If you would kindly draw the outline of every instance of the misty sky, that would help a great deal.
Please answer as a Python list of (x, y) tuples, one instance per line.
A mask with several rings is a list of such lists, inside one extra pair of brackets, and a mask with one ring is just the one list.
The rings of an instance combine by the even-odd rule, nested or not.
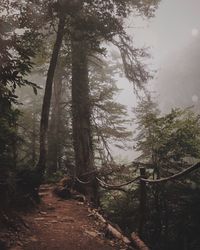
[(147, 46), (151, 46), (154, 59), (154, 62), (159, 65), (168, 58), (173, 58), (173, 53), (186, 47), (191, 41), (193, 39), (198, 36), (200, 28), (200, 0), (162, 0), (158, 9), (156, 12), (156, 16), (145, 24), (144, 22), (144, 28), (142, 28), (142, 22), (141, 24), (141, 28), (137, 28), (135, 37), (137, 38), (140, 44), (144, 44)]
[[(128, 23), (127, 32), (132, 35), (134, 41), (137, 46), (146, 47), (150, 47), (150, 51), (152, 57), (149, 61), (150, 67), (157, 70), (155, 77), (151, 84), (153, 90), (157, 92), (157, 98), (160, 103), (161, 108), (165, 109), (177, 106), (184, 106), (184, 100), (185, 102), (185, 106), (190, 105), (200, 100), (200, 97), (200, 78), (200, 0), (162, 0), (158, 9), (155, 14), (155, 17), (147, 21), (139, 19), (135, 20), (133, 17)], [(135, 104), (135, 97), (134, 97), (131, 85), (127, 80), (121, 79), (118, 84), (120, 88), (124, 88), (123, 93), (117, 98), (123, 103), (127, 105), (129, 112)], [(132, 158), (132, 152), (128, 152), (122, 154), (125, 155), (130, 159)]]
[[(149, 47), (152, 58), (148, 60), (150, 67), (156, 69), (157, 73), (154, 74), (155, 78), (153, 81), (153, 89), (159, 91), (163, 85), (161, 81), (157, 89), (158, 81), (162, 78), (161, 74), (171, 66), (176, 68), (175, 61), (178, 58), (190, 48), (194, 42), (200, 40), (200, 0), (162, 0), (155, 14), (155, 17), (149, 20), (131, 19), (128, 24), (127, 32), (133, 36), (133, 40), (136, 45), (142, 47)], [(130, 107), (131, 106), (135, 105), (134, 97), (132, 94), (132, 85), (123, 79), (119, 81), (119, 87), (125, 89), (119, 99), (122, 102)]]

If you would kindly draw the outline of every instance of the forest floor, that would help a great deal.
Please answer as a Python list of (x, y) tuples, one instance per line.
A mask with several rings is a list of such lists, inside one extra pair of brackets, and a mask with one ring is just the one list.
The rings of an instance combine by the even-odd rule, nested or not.
[(9, 249), (14, 250), (87, 250), (100, 250), (127, 249), (114, 240), (105, 238), (105, 227), (100, 223), (94, 219), (88, 206), (82, 202), (78, 202), (77, 200), (63, 200), (52, 194), (52, 187), (48, 185), (43, 185), (40, 192), (40, 196), (43, 198), (39, 208), (32, 212), (22, 216), (25, 225), (24, 229), (19, 230), (11, 240)]

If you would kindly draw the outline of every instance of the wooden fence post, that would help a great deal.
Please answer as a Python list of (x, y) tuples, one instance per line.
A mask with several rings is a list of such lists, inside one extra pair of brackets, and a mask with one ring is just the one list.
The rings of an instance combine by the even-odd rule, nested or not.
[(140, 170), (140, 193), (139, 210), (139, 219), (138, 232), (140, 236), (142, 236), (145, 223), (146, 217), (146, 201), (147, 197), (146, 190), (146, 182), (141, 180), (143, 177), (145, 180), (146, 176), (146, 169), (143, 167), (141, 167)]

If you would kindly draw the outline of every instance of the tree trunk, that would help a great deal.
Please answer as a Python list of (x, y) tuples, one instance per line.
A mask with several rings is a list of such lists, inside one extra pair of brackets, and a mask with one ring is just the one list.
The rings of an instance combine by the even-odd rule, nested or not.
[(61, 147), (60, 149), (61, 141), (60, 129), (61, 123), (61, 111), (62, 91), (62, 80), (63, 72), (58, 68), (56, 71), (56, 76), (54, 82), (54, 91), (52, 101), (52, 108), (51, 117), (48, 135), (48, 175), (50, 176), (55, 173), (58, 169), (59, 162), (59, 158), (61, 154)]
[(42, 110), (41, 116), (40, 131), (40, 151), (39, 160), (37, 166), (37, 170), (41, 178), (44, 174), (46, 166), (46, 144), (48, 125), (49, 117), (50, 105), (52, 93), (52, 89), (54, 74), (56, 68), (58, 57), (58, 56), (62, 42), (63, 36), (64, 35), (65, 17), (64, 15), (60, 15), (59, 21), (57, 35), (53, 50), (52, 56), (50, 62), (49, 68), (48, 70), (44, 96)]
[(84, 186), (79, 183), (83, 192), (92, 200), (97, 203), (97, 183), (95, 177), (90, 175), (90, 180), (82, 178), (84, 173), (92, 171), (94, 168), (93, 150), (92, 146), (91, 125), (91, 111), (89, 93), (88, 63), (88, 50), (87, 41), (81, 38), (80, 31), (78, 31), (79, 36), (78, 38), (72, 37), (72, 114), (73, 120), (72, 124), (73, 128), (73, 141), (75, 156), (75, 165), (76, 163), (75, 175), (81, 180), (90, 182), (90, 184)]
[[(33, 119), (32, 130), (32, 158), (31, 156), (32, 160), (32, 164), (35, 165), (36, 163), (36, 140), (37, 136), (36, 129), (36, 112), (34, 108), (33, 112), (32, 119)], [(34, 106), (35, 108), (35, 100), (34, 102)]]

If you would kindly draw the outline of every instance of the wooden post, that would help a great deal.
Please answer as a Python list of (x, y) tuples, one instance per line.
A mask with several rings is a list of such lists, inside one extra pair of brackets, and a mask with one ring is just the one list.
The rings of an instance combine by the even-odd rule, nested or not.
[(142, 181), (142, 178), (146, 179), (146, 169), (143, 167), (141, 167), (140, 170), (140, 196), (139, 213), (139, 219), (138, 232), (140, 236), (142, 236), (145, 222), (146, 218), (146, 197), (147, 199), (146, 190), (146, 185), (145, 181)]

